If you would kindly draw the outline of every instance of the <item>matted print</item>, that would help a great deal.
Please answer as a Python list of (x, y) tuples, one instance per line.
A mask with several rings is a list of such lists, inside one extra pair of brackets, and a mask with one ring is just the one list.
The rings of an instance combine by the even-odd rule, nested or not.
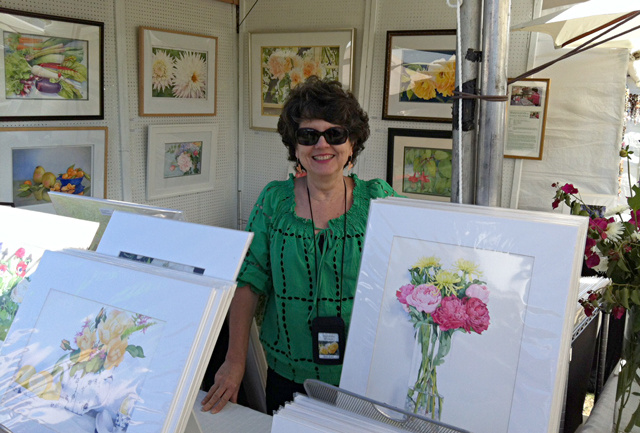
[(212, 116), (216, 114), (217, 49), (217, 37), (183, 32), (140, 27), (139, 32), (140, 73), (139, 85), (140, 91), (139, 112), (140, 116), (161, 116), (165, 115), (182, 116)]
[(285, 33), (250, 33), (250, 72), (251, 94), (251, 128), (257, 129), (276, 130), (277, 121), (284, 103), (291, 91), (311, 76), (316, 76), (320, 78), (340, 81), (347, 90), (351, 90), (352, 80), (354, 29), (329, 31)]
[(27, 344), (27, 348), (18, 364), (18, 371), (3, 397), (3, 404), (12, 406), (15, 411), (29, 418), (36, 417), (59, 433), (67, 433), (70, 426), (58, 427), (58, 420), (69, 417), (78, 428), (89, 428), (93, 426), (100, 431), (127, 431), (137, 402), (141, 400), (140, 392), (163, 332), (165, 322), (142, 314), (129, 311), (60, 292), (52, 289), (43, 305)]
[[(560, 424), (583, 252), (588, 220), (581, 217), (400, 198), (388, 198), (372, 201), (340, 386), (344, 389), (460, 428), (479, 433), (526, 433), (558, 430)], [(536, 411), (531, 408), (532, 397), (536, 402)]]

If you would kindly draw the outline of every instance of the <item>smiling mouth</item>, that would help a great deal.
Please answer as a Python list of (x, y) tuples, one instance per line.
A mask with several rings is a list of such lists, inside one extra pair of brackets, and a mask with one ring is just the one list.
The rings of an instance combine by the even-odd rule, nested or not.
[(321, 156), (316, 156), (312, 157), (313, 159), (318, 161), (322, 161), (330, 159), (334, 157), (333, 155), (319, 155)]

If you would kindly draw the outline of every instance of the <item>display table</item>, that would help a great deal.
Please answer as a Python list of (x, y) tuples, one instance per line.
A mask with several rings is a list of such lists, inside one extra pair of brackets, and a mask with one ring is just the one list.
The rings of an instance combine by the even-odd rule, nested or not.
[[(250, 433), (271, 433), (272, 417), (244, 406), (228, 402), (222, 411), (217, 414), (202, 411), (200, 403), (207, 393), (200, 390), (193, 408), (193, 413), (202, 433), (207, 433), (211, 432), (220, 433), (233, 433), (237, 432)], [(199, 433), (197, 428), (191, 421), (184, 433)]]

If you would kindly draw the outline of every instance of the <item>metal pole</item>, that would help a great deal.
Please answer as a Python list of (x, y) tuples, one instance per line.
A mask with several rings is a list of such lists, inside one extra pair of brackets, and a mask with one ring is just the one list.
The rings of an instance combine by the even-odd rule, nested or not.
[[(503, 163), (503, 153), (505, 137), (506, 101), (490, 101), (482, 99), (480, 103), (479, 128), (477, 156), (476, 197), (476, 204), (488, 206), (500, 206), (501, 198)], [(483, 19), (483, 54), (481, 91), (482, 95), (506, 95), (507, 87), (507, 60), (510, 14), (510, 0), (485, 0)]]
[[(456, 203), (475, 204), (475, 192), (477, 116), (477, 103), (475, 99), (462, 99), (462, 128), (460, 129), (458, 113), (459, 106), (457, 100), (454, 104), (453, 120), (452, 189), (451, 201)], [(460, 58), (456, 60), (461, 71), (462, 86), (456, 81), (456, 88), (466, 94), (477, 94), (479, 65), (481, 58), (480, 47), (482, 0), (465, 0), (460, 7), (460, 21), (465, 24), (459, 27), (460, 45), (459, 50)]]

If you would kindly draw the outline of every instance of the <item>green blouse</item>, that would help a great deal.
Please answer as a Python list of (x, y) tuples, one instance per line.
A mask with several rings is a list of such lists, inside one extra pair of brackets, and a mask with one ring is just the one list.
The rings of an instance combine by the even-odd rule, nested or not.
[[(251, 213), (246, 230), (255, 234), (238, 279), (239, 286), (250, 285), (254, 292), (266, 296), (265, 313), (260, 335), (266, 354), (268, 364), (275, 372), (288, 379), (301, 383), (308, 378), (314, 378), (335, 385), (339, 383), (342, 366), (317, 365), (313, 360), (311, 322), (317, 316), (337, 316), (340, 309), (348, 331), (352, 311), (363, 246), (370, 200), (376, 198), (396, 195), (389, 184), (379, 179), (364, 181), (354, 175), (353, 204), (347, 213), (346, 238), (344, 234), (344, 215), (329, 221), (328, 226), (317, 235), (318, 281), (316, 281), (316, 265), (314, 255), (314, 238), (311, 220), (298, 217), (295, 212), (294, 178), (291, 174), (288, 180), (270, 182), (261, 193)], [(344, 238), (344, 264), (342, 302), (340, 302), (340, 287)]]

